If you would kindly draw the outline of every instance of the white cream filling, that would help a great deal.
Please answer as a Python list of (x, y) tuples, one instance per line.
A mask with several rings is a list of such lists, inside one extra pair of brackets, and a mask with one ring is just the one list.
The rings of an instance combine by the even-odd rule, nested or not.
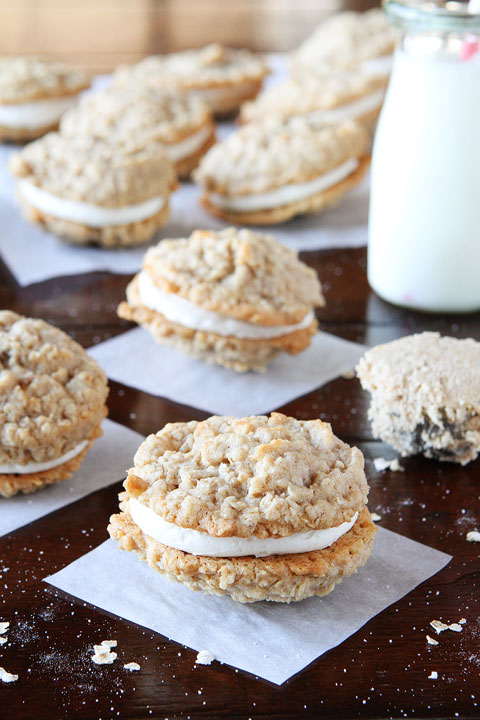
[(238, 320), (216, 312), (204, 309), (185, 299), (173, 293), (164, 292), (156, 286), (146, 271), (142, 270), (138, 277), (138, 290), (141, 302), (147, 307), (160, 313), (170, 321), (198, 331), (212, 332), (218, 335), (229, 336), (246, 339), (264, 339), (279, 337), (310, 326), (314, 319), (313, 311), (308, 312), (301, 322), (293, 325), (277, 326), (270, 326), (258, 325)]
[(65, 112), (77, 104), (78, 95), (74, 95), (60, 98), (45, 99), (19, 104), (0, 105), (0, 125), (13, 128), (34, 129), (47, 126), (56, 123)]
[(333, 108), (322, 110), (316, 110), (308, 113), (307, 117), (315, 121), (326, 122), (336, 122), (350, 119), (354, 119), (359, 117), (381, 107), (385, 93), (385, 89), (380, 89), (357, 100)]
[(235, 197), (220, 195), (215, 192), (208, 195), (216, 206), (229, 210), (238, 211), (254, 211), (273, 208), (294, 202), (326, 190), (350, 175), (358, 166), (357, 158), (351, 158), (333, 170), (324, 174), (317, 178), (303, 183), (288, 184), (271, 191), (260, 193)]
[(279, 538), (231, 537), (215, 537), (199, 531), (181, 527), (166, 521), (153, 511), (134, 498), (129, 498), (129, 505), (130, 513), (134, 522), (145, 534), (164, 545), (195, 555), (218, 557), (236, 557), (249, 556), (262, 557), (287, 554), (310, 552), (323, 549), (330, 546), (351, 529), (356, 521), (358, 513), (353, 516), (352, 520), (335, 527), (321, 530), (313, 530)]
[(166, 200), (162, 197), (156, 197), (139, 204), (113, 208), (98, 206), (89, 203), (73, 201), (58, 197), (34, 185), (27, 180), (20, 180), (19, 185), (20, 191), (25, 200), (40, 211), (61, 219), (86, 225), (90, 227), (100, 227), (122, 225), (141, 221), (154, 215), (161, 210)]
[(31, 462), (27, 464), (0, 464), (0, 474), (28, 474), (42, 472), (59, 466), (71, 460), (83, 451), (88, 444), (88, 440), (85, 440), (71, 450), (59, 457), (49, 461), (41, 462)]
[(212, 132), (210, 126), (204, 126), (181, 141), (164, 145), (165, 151), (171, 161), (177, 162), (191, 155), (201, 148), (210, 136)]
[(393, 54), (378, 57), (363, 61), (360, 67), (363, 72), (375, 75), (386, 76), (390, 74), (393, 66)]

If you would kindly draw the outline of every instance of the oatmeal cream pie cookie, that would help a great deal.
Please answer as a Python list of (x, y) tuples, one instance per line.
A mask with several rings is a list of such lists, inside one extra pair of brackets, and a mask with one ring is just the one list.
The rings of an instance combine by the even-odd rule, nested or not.
[(147, 57), (134, 66), (119, 68), (114, 77), (114, 85), (137, 84), (148, 85), (155, 88), (164, 87), (171, 87), (191, 94), (207, 103), (215, 115), (227, 115), (237, 110), (243, 102), (256, 96), (268, 71), (263, 59), (258, 55), (243, 49), (230, 49), (218, 44), (212, 44), (200, 49), (194, 49), (181, 52)]
[(165, 240), (147, 251), (141, 271), (127, 287), (127, 302), (121, 303), (117, 312), (121, 318), (135, 321), (150, 331), (159, 344), (173, 347), (204, 361), (242, 372), (250, 370), (260, 371), (281, 352), (297, 354), (309, 346), (317, 325), (313, 309), (324, 304), (320, 283), (315, 272), (299, 260), (296, 252), (280, 244), (271, 236), (257, 234), (245, 229), (228, 228), (220, 231), (196, 230), (189, 238)]
[(282, 118), (271, 117), (261, 122), (249, 123), (210, 149), (194, 173), (194, 178), (205, 191), (200, 201), (208, 211), (217, 216), (235, 224), (274, 224), (283, 222), (301, 214), (322, 211), (338, 203), (343, 196), (362, 179), (369, 166), (368, 146), (369, 140), (367, 130), (356, 122), (320, 123), (304, 117)]
[(80, 134), (87, 134), (97, 137), (125, 139), (134, 137), (137, 142), (139, 138), (158, 141), (162, 144), (179, 177), (188, 177), (192, 170), (197, 166), (200, 159), (215, 141), (215, 128), (209, 108), (206, 104), (197, 98), (167, 89), (155, 89), (147, 87), (128, 87), (112, 88), (85, 96), (78, 107), (66, 113), (61, 122), (61, 134), (70, 136)]
[(377, 120), (384, 98), (387, 80), (381, 76), (353, 71), (330, 71), (322, 73), (310, 73), (288, 78), (276, 85), (271, 86), (258, 95), (256, 99), (243, 105), (240, 114), (241, 122), (259, 121), (269, 116), (285, 118), (297, 116), (303, 116), (317, 122), (341, 122), (347, 120), (355, 120), (371, 129)]
[(85, 456), (95, 439), (102, 434), (100, 425), (107, 412), (105, 404), (108, 392), (106, 376), (100, 367), (83, 349), (66, 334), (41, 320), (22, 317), (11, 311), (0, 311), (0, 495), (7, 499), (18, 492), (31, 493), (49, 484), (57, 483), (72, 476), (80, 467)]
[(229, 596), (237, 602), (271, 601), (290, 602), (327, 594), (343, 579), (364, 565), (371, 552), (376, 530), (366, 506), (368, 488), (361, 451), (345, 444), (333, 434), (330, 425), (319, 420), (301, 421), (273, 412), (270, 417), (256, 416), (241, 418), (215, 416), (201, 422), (167, 424), (157, 435), (150, 435), (138, 449), (120, 497), (120, 514), (111, 516), (109, 532), (123, 550), (133, 551), (154, 570), (197, 591)]
[(347, 11), (330, 16), (318, 26), (311, 36), (307, 38), (291, 56), (291, 65), (294, 72), (307, 70), (313, 72), (337, 69), (344, 70), (356, 69), (362, 71), (388, 77), (392, 66), (392, 56), (399, 39), (399, 33), (388, 21), (382, 9), (374, 8), (365, 12), (359, 13), (352, 11)]
[(86, 74), (82, 72), (57, 63), (47, 62), (33, 58), (16, 57), (0, 59), (0, 140), (22, 142), (35, 139), (56, 128), (62, 114), (76, 104), (80, 92), (88, 87), (90, 83)]
[(136, 144), (96, 138), (88, 135), (65, 136), (59, 133), (50, 133), (12, 156), (9, 169), (17, 179), (17, 196), (27, 218), (71, 243), (80, 244), (96, 243), (108, 247), (136, 245), (147, 241), (168, 219), (168, 196), (177, 186), (175, 171), (162, 146), (153, 141)]
[(357, 365), (357, 373), (362, 385), (371, 395), (369, 414), (374, 434), (389, 444), (404, 456), (420, 453), (429, 458), (466, 464), (475, 459), (480, 451), (480, 343), (470, 339), (457, 339), (450, 337), (441, 337), (438, 333), (425, 332), (402, 338), (368, 350)]

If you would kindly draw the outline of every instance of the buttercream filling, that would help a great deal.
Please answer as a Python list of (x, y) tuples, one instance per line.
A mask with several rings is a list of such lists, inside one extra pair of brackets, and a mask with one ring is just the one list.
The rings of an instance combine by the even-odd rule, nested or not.
[(316, 110), (308, 113), (307, 117), (315, 121), (326, 122), (336, 122), (350, 119), (354, 119), (381, 107), (385, 93), (385, 89), (380, 89), (357, 100), (328, 109), (320, 110)]
[(370, 74), (382, 76), (386, 76), (391, 73), (393, 62), (393, 54), (369, 59), (362, 62), (360, 67), (362, 71)]
[(129, 510), (134, 523), (147, 535), (162, 544), (191, 554), (215, 557), (238, 557), (249, 556), (262, 557), (287, 554), (311, 552), (329, 547), (352, 528), (358, 517), (358, 512), (347, 522), (333, 528), (296, 533), (286, 537), (275, 538), (239, 537), (215, 537), (196, 530), (181, 527), (166, 521), (153, 511), (134, 498), (129, 498)]
[(66, 111), (77, 104), (77, 95), (59, 98), (49, 99), (44, 99), (21, 104), (16, 104), (0, 105), (0, 125), (13, 128), (34, 129), (51, 125), (57, 122)]
[(88, 440), (83, 441), (71, 450), (61, 456), (49, 461), (41, 462), (32, 462), (25, 464), (10, 463), (6, 464), (0, 464), (0, 474), (29, 474), (41, 472), (57, 467), (68, 462), (81, 453), (88, 444)]
[(279, 337), (310, 326), (314, 319), (313, 311), (308, 312), (301, 322), (292, 325), (272, 326), (258, 325), (238, 320), (214, 311), (207, 310), (173, 293), (167, 293), (156, 286), (147, 272), (143, 269), (138, 276), (138, 292), (142, 304), (151, 309), (162, 314), (166, 319), (194, 330), (209, 332), (224, 336), (231, 336), (246, 339), (265, 339)]
[(57, 218), (86, 225), (92, 227), (117, 226), (141, 221), (154, 215), (162, 209), (165, 203), (164, 197), (154, 197), (142, 203), (115, 208), (98, 206), (90, 203), (74, 201), (59, 197), (38, 187), (27, 180), (20, 180), (19, 185), (20, 191), (25, 200), (34, 207), (41, 211)]
[(243, 212), (268, 209), (289, 204), (327, 190), (350, 175), (358, 166), (358, 159), (351, 158), (336, 168), (314, 179), (301, 183), (288, 184), (271, 191), (234, 197), (217, 194), (212, 192), (209, 196), (214, 204), (224, 209)]
[(177, 142), (164, 145), (165, 151), (171, 161), (176, 162), (190, 156), (203, 146), (212, 133), (210, 126), (204, 126), (196, 132)]

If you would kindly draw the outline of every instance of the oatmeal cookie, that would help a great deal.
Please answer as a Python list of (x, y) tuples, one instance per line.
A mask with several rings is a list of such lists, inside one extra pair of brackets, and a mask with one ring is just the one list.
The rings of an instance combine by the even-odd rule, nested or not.
[(83, 348), (61, 331), (41, 320), (26, 318), (9, 311), (0, 311), (0, 494), (7, 497), (18, 491), (31, 492), (46, 484), (60, 481), (70, 476), (80, 465), (93, 440), (101, 434), (100, 425), (106, 414), (107, 382), (106, 376), (96, 362), (87, 355)]
[(114, 139), (96, 138), (86, 134), (68, 137), (58, 133), (51, 133), (12, 156), (9, 170), (18, 179), (17, 190), (18, 199), (28, 219), (43, 226), (70, 242), (86, 244), (95, 242), (107, 246), (131, 245), (146, 241), (168, 218), (168, 196), (177, 186), (175, 171), (162, 146), (154, 141), (121, 141)]
[(142, 270), (127, 287), (127, 301), (119, 305), (119, 317), (137, 322), (148, 329), (159, 343), (172, 346), (200, 359), (239, 371), (262, 370), (281, 350), (295, 354), (307, 348), (317, 327), (312, 308), (325, 304), (316, 273), (299, 260), (295, 252), (281, 245), (271, 236), (257, 234), (244, 229), (228, 228), (218, 232), (197, 230), (188, 238), (164, 241), (146, 252)]
[(137, 452), (120, 500), (121, 514), (112, 516), (109, 531), (124, 550), (133, 550), (155, 570), (194, 589), (218, 595), (226, 594), (241, 602), (268, 600), (288, 602), (330, 592), (337, 583), (365, 563), (371, 551), (375, 529), (365, 505), (368, 492), (361, 452), (336, 438), (328, 424), (319, 420), (299, 421), (277, 413), (244, 418), (212, 417), (205, 421), (169, 424), (160, 432), (147, 438)]
[(476, 458), (480, 450), (480, 344), (472, 339), (461, 340), (449, 337), (441, 337), (438, 333), (425, 332), (402, 338), (386, 344), (377, 346), (366, 352), (357, 366), (357, 374), (364, 388), (372, 395), (369, 413), (374, 435), (388, 443), (404, 457), (420, 453), (429, 458), (466, 464)]

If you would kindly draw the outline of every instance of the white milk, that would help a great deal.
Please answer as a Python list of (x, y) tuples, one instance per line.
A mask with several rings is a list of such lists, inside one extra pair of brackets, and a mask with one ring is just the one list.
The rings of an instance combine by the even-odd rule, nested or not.
[(462, 62), (457, 54), (442, 52), (439, 40), (431, 40), (438, 45), (439, 50), (419, 54), (400, 49), (396, 54), (390, 83), (376, 133), (372, 162), (372, 183), (369, 224), (368, 279), (373, 289), (383, 298), (393, 303), (431, 311), (470, 311), (480, 309), (480, 53)]

